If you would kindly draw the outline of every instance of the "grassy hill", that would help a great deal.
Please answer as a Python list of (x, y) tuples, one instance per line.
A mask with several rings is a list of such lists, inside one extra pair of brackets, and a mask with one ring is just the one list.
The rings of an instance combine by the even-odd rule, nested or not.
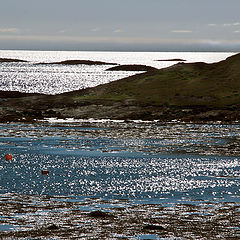
[(77, 92), (74, 93), (76, 99), (96, 99), (122, 100), (131, 99), (137, 102), (146, 104), (155, 105), (180, 106), (203, 106), (220, 108), (238, 104), (240, 103), (240, 54), (237, 55), (230, 57), (223, 61), (214, 64), (198, 63), (180, 63), (168, 68), (158, 70), (150, 71), (146, 73), (140, 74), (107, 84), (83, 91)]

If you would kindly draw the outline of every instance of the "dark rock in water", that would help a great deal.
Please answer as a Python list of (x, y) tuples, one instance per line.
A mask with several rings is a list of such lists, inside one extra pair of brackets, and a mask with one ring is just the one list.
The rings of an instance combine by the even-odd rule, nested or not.
[(54, 224), (51, 225), (46, 228), (49, 230), (56, 230), (60, 228)]
[(159, 225), (147, 225), (143, 227), (143, 230), (161, 230), (161, 231), (165, 230), (165, 228)]
[(119, 66), (113, 67), (106, 70), (107, 71), (149, 71), (158, 70), (155, 68), (150, 66), (142, 65), (121, 65)]
[(53, 64), (66, 65), (82, 65), (80, 64), (85, 65), (119, 65), (116, 63), (110, 63), (99, 61), (82, 60), (68, 60), (64, 61), (57, 62), (47, 63), (39, 63), (37, 64), (49, 65)]
[(97, 210), (99, 211), (94, 211), (90, 213), (89, 214), (90, 217), (99, 218), (106, 218), (113, 217), (111, 214), (104, 212)]
[(187, 61), (183, 59), (175, 58), (177, 59), (170, 59), (156, 60), (157, 61)]
[(0, 58), (0, 62), (26, 62), (28, 61), (17, 59), (3, 58)]

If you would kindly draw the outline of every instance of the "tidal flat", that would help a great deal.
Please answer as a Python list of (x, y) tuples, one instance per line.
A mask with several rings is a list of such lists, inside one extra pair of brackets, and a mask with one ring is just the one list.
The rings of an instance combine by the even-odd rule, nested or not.
[[(240, 160), (239, 156), (240, 146), (240, 126), (237, 122), (233, 124), (224, 124), (217, 122), (203, 124), (185, 123), (174, 121), (166, 123), (155, 121), (128, 121), (55, 119), (51, 118), (31, 124), (19, 123), (0, 124), (0, 153), (2, 157), (0, 167), (0, 239), (236, 239), (240, 238), (239, 219), (240, 202), (239, 198)], [(5, 161), (4, 156), (7, 152), (13, 155), (12, 161)], [(42, 170), (48, 171), (48, 175), (41, 175)]]
[(175, 204), (167, 203), (163, 205), (155, 204), (138, 204), (125, 200), (107, 200), (90, 198), (86, 200), (81, 200), (69, 197), (32, 196), (7, 194), (1, 196), (1, 216), (0, 221), (1, 239), (239, 239), (240, 235), (239, 221), (239, 215), (240, 205), (236, 203), (222, 203), (199, 201), (193, 204)]

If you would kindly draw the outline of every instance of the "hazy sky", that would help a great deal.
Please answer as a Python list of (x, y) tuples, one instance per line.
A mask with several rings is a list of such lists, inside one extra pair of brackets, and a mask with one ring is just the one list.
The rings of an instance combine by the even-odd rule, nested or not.
[(146, 51), (150, 50), (157, 51), (240, 51), (240, 0), (6, 0), (2, 0), (0, 7), (0, 49), (35, 49), (58, 50), (131, 50)]

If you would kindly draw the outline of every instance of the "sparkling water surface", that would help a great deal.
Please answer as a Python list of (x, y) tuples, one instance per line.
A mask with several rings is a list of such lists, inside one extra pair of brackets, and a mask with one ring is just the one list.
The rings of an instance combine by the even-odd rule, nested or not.
[[(155, 204), (166, 207), (161, 213), (172, 211), (174, 215), (182, 208), (181, 216), (191, 215), (191, 212), (184, 212), (188, 206), (196, 205), (201, 206), (199, 213), (194, 212), (197, 218), (208, 216), (216, 219), (219, 215), (211, 216), (215, 209), (227, 207), (223, 204), (238, 204), (240, 195), (239, 187), (240, 183), (240, 127), (239, 123), (228, 125), (224, 125), (220, 123), (206, 124), (189, 124), (174, 122), (169, 123), (133, 121), (132, 122), (101, 120), (48, 119), (49, 121), (32, 124), (15, 123), (0, 124), (0, 195), (2, 206), (11, 206), (0, 216), (0, 232), (9, 231), (34, 229), (52, 222), (52, 218), (63, 224), (64, 220), (70, 223), (66, 217), (57, 220), (58, 213), (68, 213), (72, 211), (71, 207), (66, 208), (64, 204), (76, 203), (77, 209), (84, 212), (98, 210), (112, 212), (116, 212), (117, 207), (122, 208), (131, 214), (137, 206), (137, 215), (146, 214), (146, 218), (158, 215), (157, 207), (151, 208), (149, 204)], [(73, 59), (93, 60), (123, 64), (142, 64), (161, 68), (169, 66), (178, 62), (158, 62), (154, 60), (178, 58), (186, 59), (188, 63), (201, 61), (210, 63), (222, 60), (235, 53), (162, 53), (90, 52), (0, 51), (0, 58), (15, 58), (30, 61), (26, 63), (0, 63), (0, 90), (14, 90), (24, 92), (35, 92), (53, 94), (94, 86), (116, 80), (137, 73), (135, 72), (106, 72), (108, 65), (98, 66), (79, 65), (75, 66), (53, 65), (35, 65), (40, 62), (54, 62)], [(114, 235), (115, 238), (142, 239), (179, 239), (174, 237), (164, 238), (154, 234), (142, 234), (129, 236), (121, 234)], [(10, 153), (13, 157), (13, 161), (6, 161), (5, 155)], [(21, 204), (29, 212), (19, 213)], [(57, 206), (63, 202), (62, 208), (52, 209), (48, 206)], [(42, 170), (50, 171), (48, 175), (42, 175)], [(89, 224), (84, 213), (85, 226)]]
[(210, 63), (220, 61), (234, 54), (235, 53), (220, 53), (164, 52), (93, 52), (71, 51), (12, 51), (0, 50), (0, 58), (8, 58), (19, 59), (29, 61), (26, 63), (0, 63), (0, 90), (43, 93), (48, 94), (54, 94), (76, 90), (84, 88), (91, 87), (117, 80), (140, 72), (112, 71), (104, 71), (112, 65), (95, 65), (91, 66), (87, 65), (38, 65), (35, 63), (49, 62), (47, 63), (69, 60), (84, 60), (101, 61), (109, 63), (124, 64), (140, 64), (161, 68), (167, 67), (177, 63), (177, 61), (155, 61), (158, 60), (163, 60), (180, 58), (186, 60), (186, 62), (203, 62)]
[[(218, 124), (208, 125), (182, 124), (162, 124), (155, 122), (99, 122), (82, 121), (73, 123), (46, 123), (29, 125), (25, 124), (0, 124), (0, 153), (2, 157), (0, 165), (0, 193), (34, 194), (39, 195), (43, 194), (114, 199), (124, 198), (143, 203), (156, 203), (203, 200), (232, 201), (239, 201), (240, 170), (239, 145), (232, 152), (228, 150), (232, 144), (238, 142), (240, 125), (222, 125)], [(5, 153), (11, 153), (14, 160), (7, 162), (4, 158)], [(41, 170), (48, 170), (50, 175), (42, 175)]]

